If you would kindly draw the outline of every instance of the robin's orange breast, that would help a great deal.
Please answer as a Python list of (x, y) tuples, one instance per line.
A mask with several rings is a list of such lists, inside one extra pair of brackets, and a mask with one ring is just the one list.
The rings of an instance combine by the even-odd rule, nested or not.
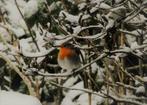
[(74, 52), (73, 50), (72, 52), (72, 49), (61, 47), (59, 53), (58, 57), (63, 60), (65, 57), (69, 57), (73, 56)]

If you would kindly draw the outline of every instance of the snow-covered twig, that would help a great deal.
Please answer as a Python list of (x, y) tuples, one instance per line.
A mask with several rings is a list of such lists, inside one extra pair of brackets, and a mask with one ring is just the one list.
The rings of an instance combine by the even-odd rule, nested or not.
[(127, 85), (123, 83), (119, 82), (116, 82), (116, 84), (124, 87), (128, 89), (135, 90), (136, 90), (136, 87), (130, 86), (132, 85)]
[(53, 51), (54, 49), (55, 51), (55, 48), (51, 48), (48, 50), (34, 53), (32, 52), (27, 52), (22, 50), (21, 54), (26, 57), (34, 58), (37, 57), (42, 57), (47, 55)]
[(132, 36), (139, 37), (141, 35), (137, 34), (124, 30), (120, 29), (117, 31), (123, 32), (121, 33), (125, 33), (125, 36), (127, 34)]
[(142, 6), (135, 14), (128, 17), (124, 20), (124, 22), (128, 22), (129, 21), (138, 15), (145, 7), (146, 6)]
[[(77, 37), (75, 38), (86, 39), (95, 39), (96, 37), (96, 39), (106, 35), (106, 33), (101, 25), (93, 25), (86, 27), (82, 27), (76, 30), (72, 36)], [(94, 35), (86, 36), (87, 35), (83, 36), (79, 36), (80, 33), (85, 30), (90, 29), (92, 28), (100, 28), (98, 29), (102, 30), (102, 32)]]
[(7, 55), (1, 52), (0, 53), (0, 58), (4, 59), (11, 68), (19, 75), (27, 86), (30, 94), (33, 96), (37, 96), (36, 95), (33, 88), (32, 89), (32, 84), (30, 80), (25, 76), (13, 62), (9, 59)]
[(100, 92), (103, 94), (106, 96), (107, 96), (112, 99), (118, 102), (127, 103), (135, 105), (147, 105), (147, 104), (139, 102), (139, 101), (134, 100), (127, 98), (128, 99), (121, 97), (119, 97), (105, 93), (106, 92)]
[(55, 78), (60, 77), (65, 77), (73, 75), (73, 74), (81, 72), (81, 71), (90, 65), (97, 61), (102, 59), (108, 55), (104, 53), (102, 54), (97, 58), (91, 61), (91, 62), (84, 65), (78, 69), (73, 72), (67, 73), (54, 74), (48, 73), (44, 73), (37, 71), (34, 72), (38, 74), (38, 75), (52, 77), (57, 77)]
[(125, 47), (121, 49), (113, 50), (115, 51), (111, 51), (109, 52), (113, 54), (116, 53), (130, 53), (134, 55), (140, 59), (142, 59), (141, 55), (136, 54), (136, 50), (139, 49), (146, 48), (147, 46), (147, 44), (143, 44), (145, 45), (136, 46), (133, 48)]
[(35, 39), (35, 37), (34, 37), (32, 32), (29, 26), (28, 25), (28, 24), (25, 19), (18, 5), (17, 0), (15, 0), (15, 3), (18, 10), (24, 21), (30, 34), (30, 36), (31, 36), (33, 41), (36, 46), (37, 50), (40, 51), (39, 47)]
[[(139, 65), (137, 65), (135, 66), (128, 67), (126, 68), (128, 72), (129, 71), (134, 70), (139, 68)], [(142, 68), (147, 67), (147, 64), (143, 64), (142, 67), (144, 67)]]
[(120, 82), (116, 82), (115, 84), (111, 82), (109, 82), (103, 81), (110, 86), (116, 86), (114, 87), (123, 86), (125, 88), (132, 90), (136, 90), (136, 87), (134, 87), (130, 85), (125, 84)]
[(58, 84), (54, 82), (51, 82), (49, 83), (57, 87), (59, 87), (64, 89), (75, 90), (82, 91), (88, 93), (94, 94), (99, 96), (102, 97), (106, 98), (107, 97), (103, 96), (103, 94), (96, 92), (93, 91), (89, 89), (76, 88), (68, 87), (63, 86)]
[(107, 98), (105, 97), (110, 97), (110, 98), (119, 102), (128, 103), (135, 105), (147, 105), (147, 104), (139, 102), (139, 101), (134, 100), (127, 98), (127, 99), (122, 97), (118, 97), (110, 94), (108, 94), (102, 91), (100, 91), (100, 93), (92, 91), (93, 90), (88, 89), (74, 88), (70, 87), (66, 87), (58, 84), (54, 82), (50, 82), (50, 84), (51, 84), (58, 87), (65, 89), (74, 90), (82, 91), (88, 93), (94, 94), (99, 96), (102, 97)]

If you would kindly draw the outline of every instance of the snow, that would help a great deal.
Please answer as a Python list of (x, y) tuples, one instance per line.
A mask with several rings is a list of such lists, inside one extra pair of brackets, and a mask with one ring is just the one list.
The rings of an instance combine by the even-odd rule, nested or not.
[(107, 4), (102, 2), (102, 0), (92, 0), (94, 1), (90, 1), (95, 4), (96, 2), (96, 6), (92, 8), (91, 8), (90, 12), (92, 13), (100, 9), (111, 9), (111, 6), (107, 5)]
[[(49, 7), (51, 13), (52, 11), (57, 9), (57, 2), (53, 2)], [(60, 1), (58, 1), (59, 3), (60, 5)]]
[(7, 76), (4, 76), (4, 79), (8, 82), (10, 83), (11, 82), (11, 78)]
[[(28, 32), (26, 24), (17, 7), (14, 1), (15, 0), (7, 0), (3, 3), (2, 3), (3, 5), (2, 6), (3, 10), (8, 12), (8, 13), (7, 17), (10, 24), (7, 25), (8, 27), (18, 38), (26, 34), (26, 32)], [(22, 14), (25, 18), (29, 18), (38, 12), (40, 5), (42, 8), (42, 5), (41, 4), (45, 1), (43, 0), (31, 0), (27, 2), (26, 2), (23, 0), (17, 0), (17, 3)]]
[(78, 6), (79, 10), (81, 10), (85, 8), (86, 4), (87, 3), (82, 2), (84, 3), (80, 3)]
[[(77, 26), (78, 27), (74, 28), (74, 32), (75, 36), (79, 37), (77, 35), (84, 30), (91, 28), (97, 28), (104, 29), (102, 28), (104, 27), (100, 24), (96, 25), (92, 25), (87, 27), (83, 27)], [(85, 36), (81, 37), (84, 39), (96, 39), (94, 38), (98, 39), (96, 38), (101, 38), (106, 35), (106, 34), (105, 30), (101, 30), (103, 31), (101, 33), (97, 33), (93, 35)]]
[(147, 0), (144, 0), (143, 3), (145, 6), (147, 4)]
[[(4, 4), (3, 3), (3, 7), (8, 13), (9, 22), (11, 23), (13, 27), (21, 26), (22, 27), (26, 27), (26, 25), (19, 12), (15, 4), (14, 0), (6, 0)], [(26, 2), (23, 1), (25, 0), (17, 0), (17, 2), (22, 13), (23, 13), (23, 8), (26, 3)]]
[(59, 39), (61, 40), (56, 40), (54, 44), (55, 45), (59, 46), (60, 45), (66, 42), (67, 42), (73, 38), (71, 37), (66, 37), (62, 35), (55, 36), (57, 37), (55, 38)]
[[(11, 38), (8, 31), (4, 28), (5, 26), (4, 24), (0, 24), (0, 35), (4, 35), (2, 36), (6, 39), (5, 40), (9, 42), (10, 40), (11, 42)], [(1, 27), (1, 25), (4, 26), (4, 27)]]
[(25, 36), (25, 32), (24, 29), (19, 27), (15, 28), (12, 27), (11, 30), (14, 32), (12, 33), (16, 33), (15, 34), (18, 38), (23, 36), (24, 34)]
[(112, 7), (104, 3), (101, 3), (99, 6), (99, 8), (104, 9), (111, 9)]
[(104, 1), (105, 0), (91, 0), (92, 5), (93, 4), (96, 3), (98, 5)]
[(124, 10), (125, 12), (125, 7), (124, 6), (120, 6), (120, 7), (110, 9), (110, 11), (107, 15), (107, 17), (108, 17), (114, 20), (120, 19), (122, 16), (125, 16), (124, 12), (125, 14)]
[(91, 66), (92, 70), (92, 73), (96, 73), (94, 72), (98, 71), (99, 66), (95, 63), (94, 62)]
[(97, 11), (99, 9), (95, 7), (93, 7), (90, 11), (90, 13), (93, 13)]
[[(130, 45), (136, 41), (136, 37), (126, 34), (126, 38), (129, 45), (132, 46)], [(133, 33), (132, 31), (131, 33)]]
[(63, 85), (63, 86), (68, 87), (73, 86), (73, 84), (77, 81), (78, 77), (79, 76), (73, 77), (73, 76), (69, 78)]
[(6, 91), (0, 90), (0, 105), (42, 105), (39, 100), (35, 97), (23, 94), (15, 92), (10, 91)]
[(139, 86), (136, 90), (136, 94), (145, 93), (145, 87), (143, 86)]
[[(88, 97), (88, 93), (82, 92), (84, 91), (76, 90), (70, 90), (65, 94), (65, 98), (63, 100), (61, 105), (88, 105), (88, 101), (89, 101)], [(105, 99), (97, 95), (92, 95), (92, 105), (102, 104), (103, 103)], [(75, 85), (71, 87), (73, 88), (83, 89), (83, 82), (79, 82), (81, 83), (78, 83)], [(78, 96), (80, 97), (75, 101), (72, 100), (74, 99)]]
[(70, 3), (75, 4), (75, 1), (73, 0), (68, 0), (68, 2), (72, 2)]
[(82, 14), (82, 19), (80, 20), (85, 20), (91, 17), (89, 16), (91, 15), (85, 14), (83, 16)]
[(70, 21), (69, 22), (78, 24), (79, 16), (72, 15), (64, 11), (61, 11), (59, 15), (59, 17), (64, 19), (64, 17), (66, 21)]
[(0, 42), (0, 51), (3, 51), (7, 49), (6, 45), (5, 47), (4, 44)]
[(114, 20), (110, 19), (108, 19), (108, 25), (107, 23), (106, 29), (112, 28), (114, 25)]
[(143, 79), (146, 83), (147, 81), (147, 77), (143, 77)]
[[(85, 93), (83, 94), (78, 98), (77, 103), (79, 105), (89, 105), (89, 98), (88, 93)], [(91, 105), (101, 105), (103, 103), (105, 99), (97, 95), (93, 95), (92, 93), (91, 97), (92, 103)]]
[(44, 41), (44, 38), (45, 34), (49, 34), (43, 31), (43, 35), (40, 34), (40, 31), (37, 31), (38, 30), (34, 27), (33, 28), (35, 31), (36, 29), (35, 34), (36, 32), (36, 39), (35, 39), (40, 50), (40, 52), (38, 52), (34, 43), (32, 40), (32, 38), (28, 38), (19, 40), (20, 47), (20, 51), (24, 56), (31, 57), (38, 57), (43, 56), (54, 50), (54, 49), (55, 48), (47, 49), (43, 46), (47, 43)]
[(24, 8), (24, 14), (25, 18), (29, 18), (35, 14), (37, 13), (38, 9), (38, 4), (37, 0), (31, 0), (29, 1), (28, 1)]
[[(144, 16), (145, 15), (139, 15), (141, 14), (137, 15), (137, 16), (132, 18), (132, 15), (127, 17), (125, 20), (126, 21), (128, 21), (129, 19), (129, 23), (138, 24), (142, 24), (146, 22), (147, 20)], [(131, 19), (132, 20), (130, 20), (130, 19)]]
[[(61, 105), (65, 105), (64, 101), (65, 102), (72, 100), (77, 96), (81, 95), (81, 94), (85, 92), (78, 90), (70, 90), (66, 93), (65, 94), (65, 99), (64, 97), (63, 101)], [(80, 82), (76, 84), (77, 85), (71, 86), (71, 88), (75, 88), (82, 89), (83, 87), (83, 82)]]
[[(44, 0), (31, 0), (27, 2), (24, 8), (24, 16), (25, 18), (29, 18), (34, 15), (40, 10), (38, 9), (44, 7), (41, 5), (46, 1)], [(43, 7), (41, 7), (41, 6), (42, 6)]]
[(72, 99), (67, 97), (65, 98), (64, 98), (61, 104), (62, 105), (76, 105), (76, 103), (75, 103), (71, 100)]
[[(123, 2), (123, 0), (115, 0), (116, 4), (113, 5), (113, 3), (111, 4), (112, 1), (108, 1), (108, 0), (91, 0), (89, 2), (86, 2), (86, 0), (77, 1), (79, 0), (73, 1), (73, 0), (67, 0), (74, 4), (77, 3), (76, 6), (78, 5), (79, 10), (77, 15), (69, 14), (72, 13), (73, 11), (64, 9), (65, 5), (61, 5), (65, 3), (62, 3), (62, 1), (50, 1), (48, 3), (49, 6), (49, 12), (52, 15), (53, 18), (55, 18), (55, 21), (57, 22), (60, 27), (56, 27), (57, 25), (54, 22), (50, 21), (50, 17), (48, 18), (49, 20), (47, 23), (48, 24), (48, 29), (41, 26), (41, 24), (38, 23), (39, 21), (37, 21), (37, 25), (34, 25), (30, 28), (32, 30), (32, 33), (35, 33), (35, 37), (34, 37), (36, 42), (40, 50), (38, 51), (31, 37), (29, 37), (29, 33), (25, 22), (19, 12), (14, 0), (3, 0), (0, 1), (0, 6), (3, 13), (4, 13), (4, 18), (6, 19), (5, 25), (4, 22), (1, 22), (0, 27), (0, 36), (5, 37), (3, 39), (6, 40), (6, 45), (0, 42), (0, 50), (6, 56), (17, 66), (24, 68), (26, 70), (26, 73), (31, 74), (30, 77), (33, 76), (33, 70), (31, 69), (38, 70), (38, 68), (34, 67), (35, 65), (33, 65), (34, 60), (33, 57), (37, 58), (35, 59), (35, 63), (41, 67), (41, 73), (49, 74), (47, 71), (44, 71), (44, 68), (42, 68), (42, 65), (39, 64), (43, 63), (44, 58), (46, 58), (46, 55), (50, 56), (50, 52), (52, 52), (55, 48), (51, 46), (46, 47), (44, 45), (46, 45), (48, 42), (54, 44), (56, 46), (61, 45), (63, 43), (73, 39), (74, 44), (78, 44), (76, 43), (76, 40), (78, 38), (82, 38), (86, 40), (89, 39), (92, 44), (98, 44), (94, 46), (99, 46), (99, 42), (98, 43), (93, 43), (93, 38), (94, 40), (98, 38), (101, 40), (101, 44), (103, 42), (102, 47), (105, 49), (105, 46), (107, 42), (105, 42), (105, 38), (104, 37), (106, 35), (108, 29), (116, 26), (117, 30), (120, 31), (116, 35), (120, 35), (121, 32), (123, 32), (125, 36), (127, 45), (120, 46), (118, 45), (119, 48), (117, 48), (112, 51), (110, 51), (110, 53), (112, 52), (112, 55), (108, 55), (108, 59), (109, 57), (114, 57), (115, 60), (120, 60), (120, 57), (123, 57), (127, 55), (127, 53), (131, 53), (138, 56), (143, 55), (144, 52), (142, 52), (147, 50), (146, 43), (147, 43), (147, 34), (145, 28), (143, 25), (146, 25), (147, 18), (144, 15), (143, 12), (146, 12), (146, 8), (143, 9), (142, 12), (138, 13), (138, 15), (132, 18), (133, 15), (135, 14), (132, 14), (128, 17), (126, 15), (130, 14), (132, 11), (137, 11), (137, 8), (135, 6), (132, 6), (131, 2), (127, 2), (131, 4), (123, 3), (119, 4), (120, 2)], [(83, 82), (81, 81), (79, 82), (79, 77), (78, 76), (75, 76), (75, 77), (68, 77), (66, 81), (62, 84), (63, 87), (68, 87), (72, 89), (65, 89), (65, 91), (63, 92), (64, 95), (63, 100), (60, 101), (63, 103), (61, 105), (87, 105), (88, 103), (88, 93), (85, 93), (84, 91), (74, 90), (75, 89), (84, 89)], [(0, 91), (0, 105), (41, 105), (38, 99), (32, 96), (26, 95), (20, 93), (16, 93), (16, 92), (6, 92), (6, 91)], [(44, 11), (43, 7), (44, 5), (43, 2), (46, 2), (46, 0), (17, 0), (18, 5), (22, 13), (27, 20), (33, 16), (38, 12), (41, 12), (43, 15), (46, 14), (47, 11)], [(98, 73), (94, 75), (97, 77), (94, 80), (96, 83), (103, 82), (105, 78), (105, 67), (103, 68), (99, 66), (97, 63), (91, 64), (92, 73)], [(126, 20), (129, 20), (130, 18), (132, 18), (127, 25), (130, 25), (131, 22), (131, 26), (133, 26), (135, 24), (136, 27), (132, 27), (137, 29), (127, 29), (127, 27), (125, 26), (123, 28), (119, 26), (121, 25), (121, 23), (116, 21), (116, 20), (122, 19), (123, 16), (126, 17)], [(145, 92), (145, 87), (138, 81), (136, 79), (135, 84), (130, 84), (130, 86), (133, 85), (132, 87), (134, 87), (136, 89), (136, 93), (144, 93)], [(97, 95), (92, 94), (92, 105), (102, 104), (105, 101), (105, 99)], [(53, 88), (51, 84), (48, 83), (56, 78), (52, 78), (52, 77), (45, 77), (45, 82), (49, 82), (42, 85), (45, 86), (47, 91), (46, 94), (49, 95), (48, 93), (55, 90), (51, 90)], [(100, 33), (97, 33), (93, 31), (92, 33), (95, 33), (94, 35), (87, 35), (86, 33), (89, 31), (86, 29), (99, 28), (101, 29)], [(63, 30), (67, 31), (67, 35), (63, 35), (62, 32), (60, 31), (58, 36), (56, 32), (53, 33), (52, 30), (54, 30), (54, 27), (57, 29), (61, 27)], [(143, 43), (144, 45), (139, 45), (137, 39), (142, 35), (144, 39), (143, 39)], [(107, 53), (108, 52), (102, 49), (98, 52), (91, 50), (90, 52), (93, 53), (97, 53), (102, 55), (101, 53)], [(6, 82), (12, 82), (10, 77), (4, 75), (4, 78)], [(116, 93), (110, 90), (111, 95), (117, 98), (116, 99), (120, 97), (117, 97)], [(32, 57), (32, 58), (26, 58), (32, 61), (31, 64), (27, 64), (29, 62), (25, 61), (26, 57)], [(98, 19), (96, 21), (99, 21), (97, 23), (91, 23), (91, 19)], [(108, 66), (110, 70), (116, 69), (114, 68), (114, 66), (108, 64)], [(72, 28), (73, 31), (73, 34), (71, 34), (70, 32), (68, 32), (68, 28)], [(12, 43), (11, 34), (16, 36), (16, 39), (14, 38)], [(11, 87), (4, 85), (4, 88), (11, 90)], [(84, 57), (87, 57), (84, 49), (82, 50)], [(59, 11), (57, 11), (57, 13), (54, 13), (54, 10), (59, 10), (59, 9), (63, 11), (60, 11), (60, 14), (58, 14)], [(83, 47), (83, 44), (81, 42), (78, 42), (80, 47)], [(49, 84), (50, 86), (47, 87), (52, 88), (49, 91), (46, 86)], [(108, 88), (101, 89), (101, 91), (105, 91), (105, 93)], [(147, 82), (147, 78), (143, 77), (144, 82)], [(147, 3), (145, 0), (141, 5), (145, 5)], [(17, 40), (17, 45), (11, 44)], [(44, 87), (40, 87), (40, 91), (44, 91), (42, 90)], [(23, 35), (27, 35), (27, 38), (22, 37)], [(48, 36), (48, 39), (44, 39), (45, 36)], [(41, 76), (38, 76), (38, 80), (41, 80), (40, 78)], [(110, 77), (108, 79), (111, 81), (113, 79)], [(128, 93), (124, 94), (124, 97), (127, 96)], [(10, 33), (6, 29), (8, 28), (10, 30)], [(16, 58), (18, 59), (19, 62), (16, 61)], [(89, 47), (87, 45), (84, 44), (86, 47)], [(21, 53), (23, 56), (18, 55)], [(106, 87), (104, 83), (103, 87)], [(82, 34), (80, 37), (79, 33)], [(138, 6), (140, 6), (140, 4), (137, 4)], [(123, 20), (121, 21), (123, 25)], [(138, 27), (138, 26), (143, 26), (143, 27)], [(99, 55), (95, 56), (93, 59)], [(98, 10), (98, 12), (94, 12)], [(59, 18), (55, 16), (59, 16)], [(79, 20), (81, 16), (81, 20)], [(39, 81), (39, 85), (41, 81)], [(136, 95), (134, 93), (131, 94)], [(64, 77), (64, 79), (67, 77)], [(127, 97), (129, 99), (129, 96)], [(114, 93), (113, 95), (112, 92)]]
[(115, 0), (115, 3), (118, 4), (124, 0)]
[(139, 46), (137, 42), (132, 42), (130, 48), (133, 49), (134, 49)]

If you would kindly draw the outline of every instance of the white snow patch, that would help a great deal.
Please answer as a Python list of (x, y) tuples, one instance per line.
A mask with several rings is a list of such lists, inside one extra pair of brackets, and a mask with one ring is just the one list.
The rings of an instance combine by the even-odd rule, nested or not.
[[(9, 33), (5, 28), (1, 27), (0, 28), (0, 34), (4, 36), (2, 37), (4, 37), (6, 41), (11, 41), (11, 37)], [(5, 25), (0, 23), (1, 25), (5, 27)]]
[(145, 93), (145, 87), (144, 86), (140, 86), (136, 89), (136, 93)]
[(24, 14), (25, 18), (29, 18), (33, 15), (36, 14), (37, 10), (38, 12), (38, 4), (37, 0), (31, 0), (28, 2), (27, 3), (24, 8)]
[(147, 77), (143, 77), (143, 79), (146, 83), (147, 81)]
[(99, 70), (97, 69), (99, 68), (97, 64), (95, 63), (94, 62), (91, 66), (92, 68), (92, 72), (94, 73)]
[(77, 80), (78, 78), (78, 76), (74, 77), (73, 76), (69, 78), (63, 85), (63, 86), (68, 87), (72, 86)]
[(66, 18), (64, 19), (72, 23), (77, 23), (78, 25), (79, 16), (76, 16), (68, 13), (64, 11), (61, 11), (59, 15), (59, 17), (64, 18)]
[(91, 4), (92, 2), (93, 4), (96, 3), (98, 5), (104, 1), (105, 0), (91, 0)]
[(92, 13), (96, 12), (99, 8), (93, 7), (92, 9), (91, 7), (90, 13)]
[[(129, 20), (129, 23), (133, 23), (133, 24), (142, 24), (145, 23), (147, 21), (147, 19), (144, 17), (144, 15), (138, 14), (136, 17), (132, 18), (132, 15), (127, 17), (125, 20), (128, 21)], [(131, 19), (130, 18), (131, 18)], [(130, 19), (130, 20), (129, 19)]]
[(108, 5), (104, 3), (101, 3), (99, 7), (99, 8), (104, 9), (111, 9), (111, 6)]
[(73, 4), (75, 4), (75, 1), (73, 0), (67, 0)]
[(119, 6), (121, 7), (114, 8), (113, 7), (107, 15), (107, 17), (112, 18), (110, 19), (116, 20), (120, 18), (125, 15), (124, 13), (126, 12), (124, 12), (126, 8), (123, 6)]
[[(12, 25), (14, 27), (20, 26), (24, 28), (26, 28), (26, 25), (23, 19), (18, 10), (18, 8), (17, 8), (15, 3), (14, 0), (6, 0), (4, 4), (3, 3), (3, 7), (8, 13), (8, 17), (9, 21)], [(22, 13), (24, 12), (23, 9), (23, 8), (26, 3), (24, 0), (17, 0), (18, 5)]]
[[(65, 94), (65, 99), (64, 97), (63, 102), (65, 102), (69, 100), (69, 99), (72, 100), (77, 96), (82, 94), (83, 93), (85, 92), (78, 90), (70, 90), (66, 93)], [(80, 82), (75, 85), (70, 88), (73, 88), (83, 89), (83, 82)], [(61, 104), (64, 105), (64, 103)]]
[(86, 3), (82, 2), (84, 3), (80, 3), (79, 6), (78, 4), (79, 10), (81, 10), (86, 7)]
[(67, 97), (65, 98), (64, 98), (61, 104), (62, 105), (76, 105), (72, 100), (72, 99)]
[(61, 6), (61, 2), (59, 1), (55, 2), (54, 2), (49, 6), (50, 12), (55, 10), (59, 7)]
[(4, 76), (4, 79), (8, 82), (10, 83), (11, 81), (10, 77), (6, 76)]
[(108, 19), (108, 23), (106, 27), (106, 30), (113, 27), (114, 25), (114, 20), (110, 19)]
[(141, 84), (140, 81), (136, 80), (135, 81), (135, 86), (139, 86)]
[(131, 49), (134, 49), (138, 47), (139, 46), (137, 42), (135, 42), (131, 43), (131, 47), (130, 45)]
[(86, 15), (83, 15), (81, 20), (84, 20), (90, 18), (90, 15), (88, 14), (84, 14)]
[(35, 97), (23, 94), (15, 92), (10, 91), (6, 91), (0, 90), (0, 105), (42, 105), (39, 100)]
[(132, 46), (130, 45), (136, 41), (136, 37), (126, 34), (126, 38), (129, 45)]
[[(85, 93), (83, 94), (78, 98), (77, 103), (79, 105), (89, 105), (89, 98), (88, 93)], [(92, 104), (90, 105), (99, 105), (103, 103), (104, 102), (104, 98), (101, 97), (97, 95), (93, 95), (92, 93), (91, 97), (92, 99), (91, 100)]]
[(15, 34), (18, 38), (23, 36), (24, 34), (25, 36), (25, 32), (24, 29), (19, 27), (15, 28), (11, 27), (13, 28), (11, 29)]
[(1, 41), (0, 43), (0, 51), (3, 51), (7, 49), (7, 48)]

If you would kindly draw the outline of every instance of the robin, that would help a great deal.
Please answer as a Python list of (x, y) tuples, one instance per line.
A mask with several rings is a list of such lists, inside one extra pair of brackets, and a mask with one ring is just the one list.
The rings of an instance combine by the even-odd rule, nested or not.
[(65, 43), (61, 45), (60, 48), (58, 55), (58, 63), (59, 65), (62, 69), (66, 69), (68, 73), (69, 72), (70, 72), (74, 70), (75, 69), (79, 68), (81, 65), (80, 55), (79, 57), (80, 53), (81, 55), (80, 49), (77, 48), (73, 45), (69, 43)]
[[(60, 48), (58, 55), (58, 62), (59, 66), (63, 69), (65, 69), (68, 71), (66, 72), (71, 72), (80, 67), (82, 63), (80, 59), (80, 55), (83, 62), (84, 59), (83, 56), (80, 50), (80, 49), (69, 43), (65, 43), (61, 45)], [(87, 78), (86, 72), (82, 72), (81, 71), (80, 76), (84, 83), (84, 87), (86, 88), (88, 87)]]

